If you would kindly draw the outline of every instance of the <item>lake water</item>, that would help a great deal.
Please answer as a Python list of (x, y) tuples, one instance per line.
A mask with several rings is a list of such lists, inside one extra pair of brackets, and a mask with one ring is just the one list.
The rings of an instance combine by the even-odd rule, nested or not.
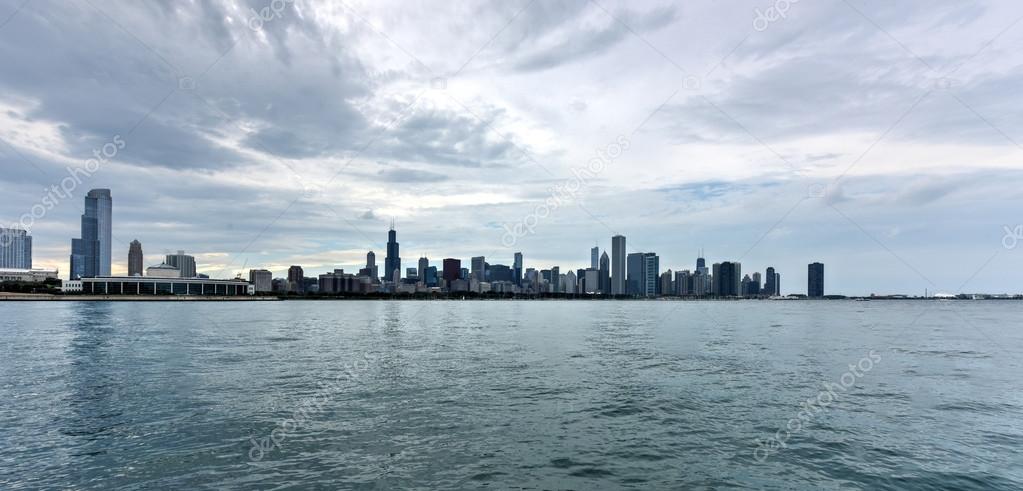
[(0, 420), (3, 424), (0, 484), (1, 489), (509, 489), (1023, 489), (1022, 302), (778, 302), (328, 301), (219, 303), (45, 302), (0, 304)]

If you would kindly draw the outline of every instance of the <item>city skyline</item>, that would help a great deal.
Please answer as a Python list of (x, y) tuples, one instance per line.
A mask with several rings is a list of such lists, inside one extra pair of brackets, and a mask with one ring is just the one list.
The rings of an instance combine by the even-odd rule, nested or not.
[[(629, 238), (627, 253), (657, 251), (662, 265), (685, 265), (701, 247), (715, 260), (774, 265), (792, 283), (811, 260), (828, 264), (828, 292), (851, 294), (1019, 290), (1007, 271), (1023, 270), (1023, 255), (1012, 244), (1020, 224), (1019, 109), (1012, 91), (1023, 76), (1013, 47), (1023, 33), (1005, 26), (1018, 7), (1011, 3), (870, 6), (871, 21), (842, 4), (794, 3), (785, 18), (757, 26), (745, 6), (624, 3), (493, 4), (465, 13), (459, 5), (401, 7), (422, 22), (410, 23), (386, 3), (355, 3), (342, 13), (315, 1), (301, 13), (288, 1), (280, 16), (254, 30), (246, 26), (246, 6), (226, 5), (187, 4), (160, 13), (142, 5), (121, 5), (113, 18), (87, 5), (74, 5), (70, 16), (50, 4), (29, 3), (0, 33), (18, 69), (4, 76), (0, 116), (0, 179), (7, 196), (0, 205), (0, 227), (31, 223), (35, 265), (69, 274), (70, 238), (78, 238), (85, 189), (115, 189), (119, 206), (111, 243), (115, 259), (137, 238), (153, 259), (184, 248), (194, 255), (202, 273), (227, 278), (258, 264), (279, 272), (295, 263), (314, 271), (356, 268), (367, 250), (387, 253), (379, 232), (393, 216), (401, 226), (408, 257), (503, 257), (522, 249), (531, 261), (575, 271), (588, 266), (586, 250), (619, 232)], [(169, 22), (193, 25), (194, 33), (162, 33)], [(104, 56), (74, 56), (64, 44)], [(122, 260), (114, 261), (111, 273), (127, 274)]]

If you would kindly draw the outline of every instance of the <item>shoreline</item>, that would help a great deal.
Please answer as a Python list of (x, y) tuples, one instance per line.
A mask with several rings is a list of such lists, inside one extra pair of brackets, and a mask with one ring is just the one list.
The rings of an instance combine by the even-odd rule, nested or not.
[(12, 294), (0, 293), (0, 302), (35, 302), (58, 301), (107, 302), (267, 302), (290, 301), (625, 301), (716, 302), (761, 301), (783, 302), (790, 301), (818, 302), (823, 301), (998, 301), (1022, 301), (1020, 297), (998, 298), (958, 298), (912, 297), (903, 298), (887, 297), (846, 297), (824, 298), (791, 297), (781, 298), (718, 298), (672, 297), (637, 298), (546, 296), (504, 297), (494, 296), (441, 296), (435, 297), (399, 296), (295, 297), (261, 296), (185, 296), (163, 295), (159, 296), (93, 295)]

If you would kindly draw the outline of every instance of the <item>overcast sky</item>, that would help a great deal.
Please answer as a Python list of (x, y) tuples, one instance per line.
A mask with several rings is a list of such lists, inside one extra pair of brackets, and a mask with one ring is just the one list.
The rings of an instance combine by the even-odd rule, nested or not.
[[(356, 271), (372, 249), (382, 265), (389, 221), (395, 219), (405, 267), (424, 254), (436, 265), (445, 257), (487, 256), (489, 262), (510, 264), (515, 250), (524, 252), (526, 267), (587, 267), (591, 246), (609, 247), (612, 233), (626, 234), (630, 251), (658, 252), (662, 269), (692, 269), (701, 247), (709, 261), (740, 260), (745, 273), (777, 267), (785, 293), (805, 292), (807, 262), (824, 262), (829, 293), (1020, 292), (1023, 240), (1015, 250), (1005, 231), (1023, 222), (1023, 49), (1023, 6), (1019, 2), (763, 1), (612, 2), (511, 0), (495, 2), (317, 1), (195, 1), (3, 0), (0, 4), (0, 222), (17, 225), (30, 212), (36, 266), (59, 268), (66, 278), (71, 237), (77, 237), (83, 197), (90, 188), (111, 188), (114, 199), (114, 274), (126, 272), (129, 241), (140, 239), (149, 265), (180, 248), (197, 256), (200, 271), (220, 278), (253, 268), (269, 268), (280, 277), (292, 263), (304, 266), (309, 277), (338, 267)], [(83, 174), (95, 151), (115, 154)], [(73, 188), (64, 198), (46, 196), (63, 183)], [(82, 184), (64, 179), (76, 168)]]

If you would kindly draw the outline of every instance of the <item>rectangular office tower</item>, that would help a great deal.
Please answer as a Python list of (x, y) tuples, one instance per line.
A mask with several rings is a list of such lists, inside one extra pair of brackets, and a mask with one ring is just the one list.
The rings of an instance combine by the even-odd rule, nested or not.
[(197, 277), (197, 268), (194, 256), (185, 254), (184, 251), (179, 250), (176, 254), (170, 254), (166, 255), (165, 260), (166, 264), (180, 270), (182, 278), (192, 278)]
[(0, 228), (0, 269), (32, 269), (32, 238), (26, 230), (14, 229)]
[(808, 265), (808, 288), (807, 297), (820, 298), (824, 296), (824, 264), (817, 262)]
[(85, 211), (81, 218), (81, 231), (80, 238), (72, 239), (72, 250), (70, 258), (70, 278), (75, 279), (87, 277), (106, 276), (111, 274), (112, 207), (112, 197), (109, 189), (93, 189), (88, 192), (85, 198)]
[(614, 295), (622, 295), (627, 294), (627, 275), (626, 270), (627, 266), (626, 249), (626, 238), (621, 235), (614, 235), (612, 239), (611, 270), (611, 293)]

